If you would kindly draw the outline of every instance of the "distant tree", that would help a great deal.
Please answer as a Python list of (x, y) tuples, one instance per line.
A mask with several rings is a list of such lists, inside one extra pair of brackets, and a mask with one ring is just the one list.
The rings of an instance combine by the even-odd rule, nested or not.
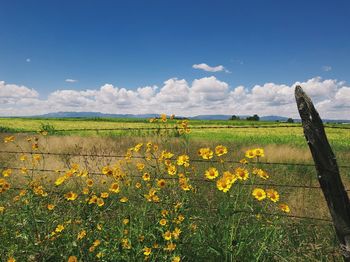
[(294, 123), (294, 120), (292, 118), (288, 118), (287, 121), (287, 123)]
[(246, 118), (246, 120), (251, 121), (259, 121), (260, 119), (260, 118), (257, 114), (253, 114), (255, 115)]
[(232, 120), (240, 120), (240, 117), (235, 115), (231, 115), (233, 116), (229, 119)]

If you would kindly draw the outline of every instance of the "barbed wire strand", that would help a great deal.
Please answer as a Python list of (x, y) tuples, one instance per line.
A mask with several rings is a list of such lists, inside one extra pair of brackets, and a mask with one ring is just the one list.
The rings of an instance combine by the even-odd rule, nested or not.
[[(149, 130), (174, 130), (179, 131), (183, 129), (179, 126), (172, 127), (126, 127), (104, 128), (91, 128), (69, 129), (55, 129), (51, 131), (48, 131), (48, 133), (63, 132), (69, 132), (92, 131), (96, 132), (105, 131), (137, 131), (144, 130), (142, 131)], [(219, 125), (217, 126), (188, 126), (188, 129), (243, 129), (247, 129), (251, 128), (255, 129), (260, 128), (301, 128), (303, 125), (244, 125), (240, 126), (230, 125)], [(17, 133), (36, 133), (42, 131), (46, 130), (25, 130), (17, 129), (19, 130), (9, 128), (8, 132), (9, 131)], [(350, 130), (350, 127), (329, 126), (325, 126), (325, 128), (334, 129), (339, 129)]]
[[(265, 215), (270, 216), (285, 217), (299, 219), (305, 219), (310, 220), (321, 221), (325, 222), (332, 223), (332, 220), (323, 218), (305, 216), (301, 216), (288, 214), (280, 213), (272, 213), (261, 211), (256, 212), (249, 210), (232, 210), (231, 215), (242, 213), (253, 215)], [(65, 192), (55, 191), (49, 190), (45, 190), (46, 193), (55, 194), (59, 195), (62, 199), (64, 196)], [(168, 202), (161, 201), (159, 202), (152, 202), (150, 203), (159, 204), (173, 205), (176, 203), (170, 202), (172, 203)], [(28, 190), (28, 188), (18, 187), (12, 187), (14, 188), (10, 188), (10, 190), (20, 191), (24, 190)], [(196, 205), (191, 205), (192, 208), (199, 208), (203, 209), (204, 206)], [(133, 200), (137, 202), (141, 199), (138, 199), (128, 198), (128, 201)], [(217, 208), (213, 208), (213, 210), (217, 210)], [(204, 208), (208, 209), (208, 206)]]
[[(256, 186), (277, 187), (296, 188), (309, 189), (321, 189), (321, 187), (319, 186), (301, 185), (287, 184), (271, 183), (240, 183), (234, 185), (243, 186)], [(48, 172), (53, 173), (64, 173), (68, 171), (69, 170), (63, 171), (65, 170), (53, 169), (44, 169), (26, 168), (26, 171)], [(212, 181), (204, 178), (189, 178), (190, 180), (191, 181), (208, 183), (212, 183)], [(98, 176), (111, 177), (100, 172), (88, 172), (88, 175)], [(177, 180), (180, 178), (176, 177), (165, 177), (159, 176), (161, 177), (155, 177), (158, 179), (173, 180)], [(3, 165), (2, 169), (6, 169), (21, 170), (24, 168), (22, 167), (14, 167), (8, 166), (4, 167)], [(142, 178), (142, 175), (132, 175), (134, 176), (129, 176), (132, 178)], [(346, 192), (350, 192), (350, 189), (345, 189)]]
[[(5, 151), (1, 150), (0, 154), (32, 154), (47, 155), (60, 156), (83, 157), (90, 157), (113, 158), (125, 158), (125, 155), (97, 154), (81, 154), (69, 153), (49, 152), (45, 152), (23, 151)], [(262, 165), (272, 165), (293, 166), (315, 167), (315, 165), (314, 164), (302, 163), (298, 163), (278, 162), (249, 162), (249, 164), (257, 165), (261, 164)], [(222, 163), (220, 162), (222, 161), (213, 159), (209, 160), (199, 159), (192, 159), (189, 161), (196, 162), (202, 162), (211, 163), (209, 162)], [(224, 160), (225, 163), (234, 163), (239, 164), (242, 162), (231, 160)], [(128, 158), (139, 159), (144, 159), (147, 157), (139, 156), (131, 156)], [(348, 165), (338, 165), (339, 168), (350, 168), (350, 166)], [(155, 159), (157, 158), (152, 158)]]

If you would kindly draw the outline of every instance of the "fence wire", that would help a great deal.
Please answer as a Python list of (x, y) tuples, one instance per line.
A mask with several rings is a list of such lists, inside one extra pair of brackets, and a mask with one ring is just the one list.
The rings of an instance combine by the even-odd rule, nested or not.
[[(292, 188), (311, 189), (321, 189), (321, 187), (319, 186), (301, 185), (290, 184), (270, 183), (255, 183), (245, 182), (243, 183), (236, 184), (234, 185), (243, 186), (255, 186), (276, 187)], [(26, 171), (29, 172), (38, 172), (59, 173), (64, 173), (68, 171), (68, 170), (53, 169), (27, 168)], [(213, 183), (213, 181), (203, 178), (190, 178), (190, 181), (200, 182), (207, 183)], [(88, 172), (88, 175), (96, 176), (111, 177), (100, 172), (92, 171), (94, 172)], [(159, 179), (172, 180), (176, 180), (180, 179), (178, 177), (164, 176), (160, 176), (156, 178)], [(22, 170), (23, 168), (24, 167), (2, 166), (1, 169), (5, 169)], [(142, 175), (132, 175), (131, 178), (142, 178)], [(350, 189), (345, 189), (346, 192), (350, 192)]]
[[(182, 128), (178, 126), (171, 127), (125, 127), (103, 128), (96, 128), (62, 129), (54, 129), (47, 132), (52, 133), (59, 132), (57, 133), (68, 132), (85, 132), (89, 131), (98, 132), (103, 131), (101, 132), (108, 131), (145, 131), (149, 130), (150, 131), (171, 130), (178, 131)], [(279, 128), (300, 128), (303, 126), (301, 125), (242, 125), (238, 126), (234, 125), (200, 126), (188, 126), (189, 129), (247, 129), (252, 128), (250, 129)], [(9, 128), (11, 132), (20, 133), (36, 133), (42, 131), (46, 130), (18, 130)], [(324, 127), (328, 129), (337, 129), (350, 130), (350, 127), (336, 126), (329, 126), (325, 125)]]
[[(44, 155), (61, 156), (80, 157), (84, 157), (117, 158), (125, 158), (125, 155), (105, 154), (80, 154), (70, 153), (48, 152), (43, 152), (37, 151), (39, 152), (31, 151), (7, 151), (1, 150), (0, 154), (35, 154)], [(260, 162), (249, 162), (249, 164), (258, 165), (270, 165), (291, 166), (314, 167), (315, 167), (315, 165), (310, 163), (299, 163), (277, 162), (264, 162), (258, 161)], [(208, 160), (200, 159), (191, 159), (189, 160), (193, 162), (216, 163), (221, 163), (221, 161), (219, 160), (212, 159)], [(225, 163), (231, 163), (240, 164), (240, 162), (239, 161), (231, 160), (224, 160)], [(130, 158), (139, 159), (145, 159), (145, 157), (141, 156), (130, 156)], [(350, 170), (350, 165), (338, 165), (339, 168), (349, 168)], [(170, 159), (173, 160), (175, 159)]]

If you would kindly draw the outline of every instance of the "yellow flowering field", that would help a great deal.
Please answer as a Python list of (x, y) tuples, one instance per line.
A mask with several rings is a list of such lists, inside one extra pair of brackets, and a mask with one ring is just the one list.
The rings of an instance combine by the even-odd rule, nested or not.
[[(2, 148), (19, 152), (1, 160), (0, 197), (0, 261), (256, 261), (276, 261), (294, 259), (341, 258), (335, 247), (333, 228), (326, 225), (316, 228), (308, 222), (304, 223), (293, 219), (293, 209), (290, 203), (292, 190), (285, 188), (279, 188), (273, 184), (275, 174), (286, 170), (267, 168), (259, 163), (267, 156), (262, 147), (249, 148), (242, 154), (236, 153), (237, 158), (233, 158), (233, 149), (222, 144), (193, 148), (189, 140), (190, 129), (187, 121), (181, 121), (178, 128), (180, 137), (175, 143), (170, 143), (166, 133), (155, 136), (153, 140), (140, 141), (127, 148), (118, 158), (101, 157), (92, 162), (92, 155), (86, 155), (78, 161), (68, 153), (53, 164), (47, 133), (43, 130), (36, 135), (21, 136), (11, 135), (3, 136)], [(167, 118), (163, 115), (159, 122), (166, 124)], [(79, 154), (79, 146), (69, 152)]]

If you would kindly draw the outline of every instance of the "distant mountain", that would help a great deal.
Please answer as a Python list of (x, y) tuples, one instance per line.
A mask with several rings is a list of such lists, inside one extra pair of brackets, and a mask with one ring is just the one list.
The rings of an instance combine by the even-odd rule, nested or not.
[[(197, 115), (199, 116), (190, 117), (190, 119), (209, 120), (228, 120), (233, 116), (231, 115)], [(282, 121), (287, 121), (288, 117), (276, 116), (270, 115), (272, 116), (264, 116), (260, 117), (260, 120), (263, 121), (279, 121), (284, 122)], [(248, 115), (238, 115), (239, 118), (244, 120), (245, 119), (250, 116)]]
[(276, 121), (285, 122), (289, 119), (287, 117), (277, 116), (272, 115), (268, 116), (264, 116), (260, 117), (260, 120), (263, 121)]
[(200, 120), (227, 120), (231, 118), (231, 115), (197, 115), (199, 116), (189, 117), (189, 119)]
[[(160, 114), (108, 114), (97, 112), (54, 112), (56, 113), (51, 113), (40, 115), (30, 117), (43, 118), (95, 118), (93, 117), (100, 118), (150, 118), (159, 117)], [(191, 117), (187, 117), (188, 119), (201, 120), (229, 120), (233, 115), (227, 115), (219, 114), (217, 115), (199, 115)], [(283, 122), (287, 121), (288, 117), (271, 115), (269, 116), (261, 116), (260, 119), (262, 121), (266, 121), (277, 122), (275, 121)], [(341, 120), (327, 119), (323, 119), (323, 122), (328, 123), (350, 123), (350, 120)], [(245, 119), (250, 115), (238, 115), (241, 119)], [(294, 119), (295, 122), (300, 122), (300, 119)], [(179, 119), (186, 117), (176, 116)]]

